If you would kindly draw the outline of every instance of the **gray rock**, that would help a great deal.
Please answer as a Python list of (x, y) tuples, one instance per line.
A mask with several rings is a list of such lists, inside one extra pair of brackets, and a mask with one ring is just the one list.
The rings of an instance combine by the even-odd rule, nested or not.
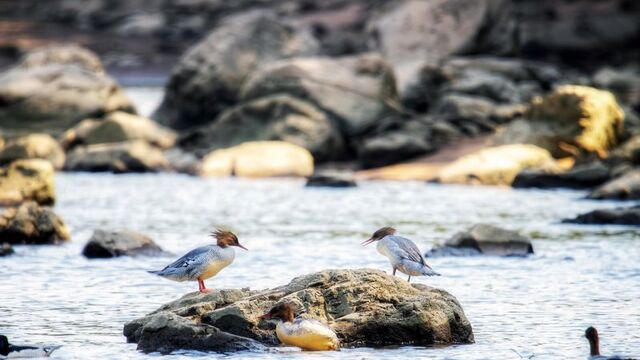
[(162, 103), (153, 116), (162, 124), (178, 129), (183, 129), (211, 122), (220, 112), (237, 103), (239, 90), (247, 77), (259, 67), (279, 59), (298, 55), (313, 54), (316, 50), (317, 44), (310, 38), (281, 22), (276, 15), (268, 11), (253, 11), (226, 19), (205, 38), (189, 50), (174, 69), (167, 85), (165, 96)]
[(479, 255), (502, 256), (527, 256), (534, 253), (530, 239), (516, 232), (485, 224), (477, 224), (467, 231), (457, 233), (450, 239), (445, 242), (444, 246), (434, 248), (424, 255), (428, 257), (445, 256), (470, 256)]
[(11, 255), (14, 253), (14, 250), (10, 243), (0, 243), (0, 257), (3, 257)]
[(81, 253), (88, 258), (107, 258), (123, 256), (141, 256), (139, 255), (150, 256), (161, 255), (165, 253), (152, 239), (145, 235), (129, 230), (111, 231), (96, 229)]
[(640, 199), (640, 170), (632, 170), (617, 178), (611, 180), (597, 188), (588, 196), (589, 198), (602, 200), (606, 199), (613, 200), (629, 200)]
[(430, 140), (431, 131), (425, 127), (413, 131), (408, 127), (394, 131), (390, 131), (374, 136), (365, 138), (359, 145), (357, 150), (359, 162), (363, 168), (370, 168), (379, 167), (395, 163), (434, 151), (435, 147)]
[[(213, 329), (256, 340), (269, 345), (277, 344), (273, 322), (258, 318), (276, 304), (285, 301), (295, 303), (305, 313), (301, 316), (317, 319), (328, 324), (337, 333), (343, 346), (423, 345), (469, 343), (474, 342), (471, 326), (457, 300), (445, 291), (418, 284), (409, 284), (405, 280), (371, 269), (352, 270), (327, 270), (294, 278), (289, 284), (272, 289), (254, 292), (243, 290), (217, 290), (208, 294), (189, 294), (178, 300), (164, 306), (154, 313), (125, 325), (124, 333), (130, 343), (144, 340), (145, 327), (158, 328), (154, 323), (161, 322), (164, 334), (175, 334), (180, 338), (184, 337), (178, 333), (184, 330), (191, 342), (200, 342), (209, 337)], [(148, 350), (152, 351), (167, 347), (176, 348), (175, 341), (162, 335)], [(209, 326), (206, 331), (198, 327), (198, 331), (193, 331), (192, 326)]]
[(512, 183), (512, 187), (519, 188), (591, 188), (603, 184), (611, 178), (610, 170), (605, 165), (600, 162), (589, 163), (578, 165), (566, 172), (559, 173), (541, 170), (526, 170), (518, 174)]
[(0, 238), (4, 242), (11, 244), (58, 244), (70, 239), (70, 234), (68, 229), (60, 217), (49, 208), (45, 207), (41, 207), (34, 202), (26, 202), (16, 208), (14, 207), (7, 208), (0, 215)]
[(342, 136), (325, 113), (312, 104), (288, 95), (279, 94), (260, 98), (240, 104), (225, 111), (214, 122), (185, 133), (181, 138), (180, 146), (189, 151), (194, 151), (201, 155), (217, 149), (231, 147), (248, 141), (277, 140), (288, 142), (302, 147), (310, 151), (316, 161), (334, 160), (344, 156), (344, 146)]
[(634, 206), (632, 207), (622, 207), (611, 209), (599, 209), (588, 212), (584, 214), (581, 214), (572, 219), (566, 219), (561, 222), (566, 223), (588, 224), (603, 225), (609, 224), (620, 225), (640, 225), (640, 206)]
[(317, 171), (312, 176), (307, 179), (306, 187), (321, 187), (342, 188), (354, 187), (358, 186), (352, 173), (348, 172), (336, 171)]
[(169, 163), (160, 149), (150, 146), (147, 142), (140, 140), (115, 143), (90, 145), (77, 147), (67, 154), (67, 158), (65, 164), (64, 169), (68, 171), (87, 171), (94, 172), (109, 171), (117, 173), (132, 172), (154, 172), (169, 169)]

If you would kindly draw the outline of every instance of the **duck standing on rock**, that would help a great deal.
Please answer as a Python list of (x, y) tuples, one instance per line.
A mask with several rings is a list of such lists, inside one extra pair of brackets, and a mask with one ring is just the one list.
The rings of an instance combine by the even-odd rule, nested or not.
[(610, 356), (606, 356), (600, 355), (599, 342), (599, 336), (597, 330), (593, 327), (588, 327), (585, 332), (585, 336), (588, 340), (590, 345), (590, 356), (587, 358), (590, 360), (634, 360), (636, 359), (631, 357), (625, 356), (616, 355)]
[(38, 346), (20, 345), (16, 345), (10, 344), (7, 337), (3, 335), (0, 335), (0, 359), (29, 358), (37, 358), (46, 357), (50, 356), (52, 352), (61, 347), (60, 345), (54, 346)]
[(275, 306), (267, 313), (259, 317), (262, 319), (278, 319), (282, 320), (276, 325), (276, 334), (279, 340), (284, 344), (298, 347), (304, 350), (314, 351), (335, 350), (339, 350), (339, 341), (334, 331), (326, 325), (316, 320), (311, 319), (295, 318), (295, 312), (292, 304), (284, 303)]
[(376, 248), (380, 254), (386, 256), (389, 260), (393, 269), (393, 276), (397, 270), (408, 275), (408, 282), (410, 282), (411, 276), (440, 276), (440, 274), (434, 271), (426, 262), (418, 247), (409, 239), (395, 235), (396, 229), (389, 227), (383, 227), (378, 230), (367, 240), (362, 243), (363, 247), (378, 240)]
[(240, 244), (236, 235), (229, 231), (221, 230), (217, 230), (211, 234), (217, 241), (217, 245), (207, 245), (194, 249), (159, 271), (149, 271), (150, 273), (155, 274), (174, 281), (198, 281), (200, 293), (206, 293), (212, 290), (205, 287), (204, 280), (213, 277), (224, 268), (233, 262), (235, 255), (234, 246), (249, 250)]

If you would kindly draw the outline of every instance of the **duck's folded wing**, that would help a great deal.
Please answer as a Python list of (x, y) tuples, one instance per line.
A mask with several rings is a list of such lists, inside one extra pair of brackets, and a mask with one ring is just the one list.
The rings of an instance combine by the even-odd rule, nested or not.
[(399, 256), (402, 259), (410, 260), (410, 261), (426, 265), (424, 258), (415, 244), (410, 240), (403, 237), (397, 236), (392, 236), (391, 240), (395, 242), (397, 246)]
[(161, 271), (172, 269), (177, 269), (188, 268), (198, 264), (204, 263), (206, 259), (206, 256), (209, 251), (209, 246), (202, 246), (204, 247), (199, 247), (190, 251), (186, 254), (167, 266)]

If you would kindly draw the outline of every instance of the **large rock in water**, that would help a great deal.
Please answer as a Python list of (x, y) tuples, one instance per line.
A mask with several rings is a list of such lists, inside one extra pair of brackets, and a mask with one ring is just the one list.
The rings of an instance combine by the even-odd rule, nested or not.
[(107, 258), (123, 256), (136, 256), (143, 255), (150, 256), (163, 254), (163, 250), (150, 238), (143, 234), (128, 230), (116, 231), (108, 231), (96, 229), (81, 253), (88, 258)]
[(16, 205), (28, 200), (33, 200), (40, 204), (51, 205), (55, 202), (54, 169), (50, 162), (40, 159), (28, 159), (26, 160), (17, 160), (8, 165), (0, 169), (0, 206), (12, 205)]
[(175, 144), (177, 136), (175, 132), (158, 124), (150, 119), (140, 116), (122, 112), (114, 112), (107, 115), (104, 119), (100, 120), (88, 119), (83, 121), (63, 134), (63, 143), (67, 149), (78, 145), (89, 145), (137, 140), (143, 140), (154, 146), (163, 149), (171, 148)]
[(181, 129), (203, 124), (212, 121), (216, 115), (237, 102), (239, 90), (247, 76), (264, 64), (287, 57), (314, 53), (317, 46), (311, 37), (296, 32), (290, 27), (279, 21), (277, 16), (270, 12), (262, 11), (254, 11), (226, 19), (211, 33), (187, 52), (174, 69), (167, 85), (164, 100), (153, 116), (160, 123), (176, 129)]
[(181, 148), (199, 153), (207, 153), (213, 150), (234, 146), (248, 141), (277, 140), (288, 142), (302, 147), (310, 151), (317, 161), (330, 160), (335, 159), (342, 155), (344, 146), (342, 137), (328, 116), (311, 103), (286, 95), (273, 95), (246, 102), (225, 111), (213, 122), (193, 130), (182, 137), (180, 144)]
[(603, 225), (607, 224), (618, 225), (640, 225), (640, 206), (634, 206), (630, 207), (622, 207), (611, 209), (597, 209), (584, 214), (581, 214), (572, 219), (566, 219), (561, 222), (566, 223), (586, 224)]
[(487, 148), (462, 157), (440, 170), (435, 181), (442, 183), (476, 184), (491, 185), (511, 185), (517, 174), (526, 169), (534, 169), (555, 168), (555, 162), (548, 151), (533, 145), (514, 144)]
[(609, 92), (583, 86), (566, 85), (557, 88), (550, 94), (543, 98), (539, 97), (534, 98), (525, 116), (526, 120), (517, 120), (510, 124), (497, 138), (497, 143), (518, 143), (533, 144), (549, 150), (555, 157), (574, 156), (580, 151), (584, 151), (597, 154), (601, 157), (605, 157), (609, 150), (618, 143), (620, 135), (623, 129), (624, 113), (616, 101), (615, 97)]
[(514, 180), (512, 186), (515, 188), (528, 188), (532, 187), (537, 188), (591, 188), (603, 184), (611, 178), (610, 171), (605, 165), (600, 162), (593, 162), (595, 163), (580, 164), (565, 172), (538, 170), (525, 170), (519, 173)]
[(7, 208), (0, 215), (0, 239), (11, 244), (56, 244), (70, 239), (70, 234), (68, 229), (62, 220), (49, 208), (39, 206), (34, 202), (25, 202), (17, 208)]
[(297, 58), (278, 61), (262, 68), (251, 75), (241, 90), (241, 98), (245, 101), (279, 93), (284, 93), (307, 100), (338, 120), (343, 134), (350, 136), (359, 135), (369, 130), (385, 115), (397, 109), (398, 102), (393, 71), (383, 58), (373, 53), (351, 57), (331, 58), (320, 57), (312, 58)]
[(589, 196), (589, 198), (602, 200), (606, 199), (613, 200), (631, 200), (640, 199), (640, 170), (632, 170), (619, 177), (612, 180), (595, 189)]
[(203, 158), (199, 171), (200, 176), (209, 176), (272, 177), (289, 176), (308, 177), (313, 173), (314, 163), (313, 157), (306, 149), (289, 143), (278, 141), (260, 141), (244, 143), (227, 149), (215, 150)]
[[(161, 351), (168, 348), (186, 348), (218, 331), (255, 340), (270, 345), (278, 344), (272, 321), (258, 318), (277, 303), (288, 302), (294, 303), (305, 312), (303, 316), (317, 319), (328, 324), (337, 334), (343, 346), (425, 345), (473, 343), (474, 339), (471, 326), (457, 300), (445, 291), (418, 284), (412, 284), (378, 270), (366, 269), (352, 270), (327, 270), (295, 278), (287, 285), (262, 291), (234, 290), (215, 291), (209, 294), (192, 293), (166, 305), (146, 316), (128, 323), (124, 326), (124, 334), (129, 342), (138, 342), (138, 347), (150, 351)], [(182, 335), (176, 340), (163, 334), (177, 333), (177, 327), (184, 328), (190, 335), (190, 343), (182, 342)], [(158, 323), (162, 324), (162, 341), (153, 340), (153, 335), (157, 333)], [(226, 349), (215, 348), (220, 352)], [(237, 349), (233, 345), (230, 350)]]
[(100, 65), (93, 60), (94, 55), (86, 56), (87, 50), (71, 50), (67, 47), (52, 48), (33, 54), (27, 54), (21, 63), (0, 75), (0, 122), (3, 126), (3, 130), (9, 134), (23, 134), (35, 132), (60, 133), (85, 118), (96, 116), (119, 110), (130, 112), (135, 112), (133, 105), (115, 81), (105, 75)]
[(424, 255), (428, 257), (445, 256), (467, 256), (482, 255), (505, 256), (526, 256), (534, 253), (530, 239), (514, 231), (503, 229), (495, 226), (484, 224), (477, 224), (467, 231), (457, 233), (451, 238), (447, 240), (443, 246), (434, 248)]
[(64, 168), (69, 171), (86, 171), (97, 172), (108, 171), (117, 173), (132, 172), (154, 172), (169, 169), (169, 163), (161, 151), (157, 148), (150, 145), (147, 142), (140, 140), (84, 146), (75, 147), (72, 151), (68, 153)]
[(6, 145), (0, 152), (0, 164), (5, 164), (20, 159), (28, 159), (37, 158), (47, 160), (53, 165), (55, 169), (60, 169), (64, 166), (65, 156), (64, 150), (54, 138), (47, 134), (29, 134), (29, 135), (11, 140)]
[(513, 46), (513, 22), (508, 18), (510, 7), (509, 1), (499, 0), (434, 0), (430, 1), (411, 0), (391, 2), (390, 9), (383, 9), (378, 16), (373, 18), (368, 25), (374, 43), (392, 64), (396, 73), (400, 92), (404, 93), (417, 80), (420, 67), (426, 63), (435, 63), (454, 54), (492, 50), (498, 53), (510, 50)]

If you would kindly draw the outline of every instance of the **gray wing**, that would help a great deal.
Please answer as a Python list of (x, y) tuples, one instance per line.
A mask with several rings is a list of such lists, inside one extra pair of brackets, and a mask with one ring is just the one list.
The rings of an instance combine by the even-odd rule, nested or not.
[(390, 240), (397, 244), (399, 250), (401, 250), (399, 255), (403, 259), (407, 259), (414, 262), (422, 264), (426, 266), (425, 260), (417, 246), (410, 240), (406, 238), (398, 236), (390, 236)]
[(190, 266), (194, 264), (203, 263), (205, 259), (206, 255), (210, 250), (210, 246), (203, 246), (192, 250), (172, 263), (166, 266), (162, 271), (170, 269), (188, 268)]

